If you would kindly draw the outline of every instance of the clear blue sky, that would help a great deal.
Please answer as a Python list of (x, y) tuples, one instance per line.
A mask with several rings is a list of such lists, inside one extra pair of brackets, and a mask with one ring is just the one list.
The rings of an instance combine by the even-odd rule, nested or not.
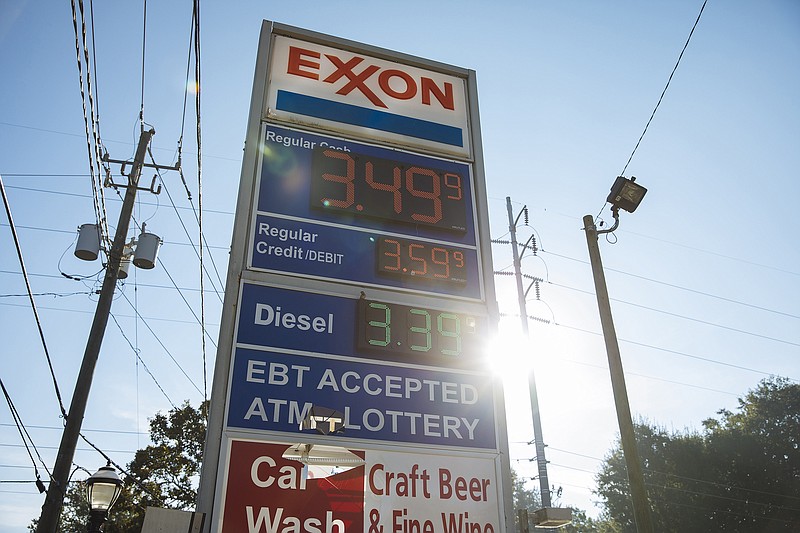
[[(535, 363), (551, 484), (563, 487), (562, 502), (597, 513), (591, 492), (600, 460), (614, 443), (617, 427), (581, 217), (600, 213), (613, 178), (621, 172), (658, 99), (703, 2), (461, 1), (383, 3), (344, 0), (324, 2), (210, 2), (202, 4), (202, 148), (204, 228), (220, 277), (225, 275), (259, 28), (264, 18), (476, 70), (493, 238), (507, 234), (505, 196), (530, 209), (530, 227), (520, 230), (525, 240), (534, 230), (543, 251), (523, 262), (524, 272), (548, 279), (528, 310), (555, 323), (533, 326), (527, 357)], [(624, 214), (615, 244), (600, 241), (634, 415), (676, 431), (695, 430), (720, 408), (735, 409), (738, 397), (771, 373), (800, 380), (800, 259), (794, 210), (800, 201), (800, 4), (791, 0), (711, 2), (707, 6), (668, 92), (627, 172), (650, 190), (636, 214)], [(83, 263), (71, 256), (76, 226), (94, 220), (70, 3), (5, 0), (0, 5), (0, 166), (34, 292), (62, 295), (36, 297), (44, 331), (65, 404), (69, 403), (94, 309), (98, 264)], [(199, 323), (199, 265), (176, 211), (196, 243), (197, 227), (177, 173), (164, 177), (172, 199), (143, 194), (135, 216), (166, 241), (156, 270), (135, 272), (117, 295), (103, 348), (84, 425), (86, 436), (122, 465), (147, 441), (147, 418), (187, 399), (197, 406), (204, 390)], [(60, 436), (59, 410), (36, 327), (25, 291), (5, 213), (0, 221), (0, 374), (45, 462), (51, 467)], [(95, 3), (96, 84), (102, 137), (113, 159), (132, 157), (137, 136), (142, 83), (142, 2), (108, 5)], [(160, 163), (172, 164), (180, 134), (191, 17), (190, 3), (148, 4), (143, 117), (155, 127), (154, 154)], [(43, 499), (31, 483), (7, 483), (34, 479), (33, 469), (5, 404), (0, 410), (0, 533), (22, 530), (38, 514)], [(524, 382), (510, 381), (512, 465), (525, 476), (534, 474), (532, 435)], [(221, 306), (213, 285), (221, 286), (210, 262), (205, 308), (209, 389)], [(192, 113), (187, 114), (184, 171), (197, 203), (196, 152)], [(514, 287), (503, 277), (497, 282), (502, 312), (516, 313)], [(81, 442), (75, 463), (93, 472), (105, 461)], [(493, 250), (496, 270), (509, 268), (511, 251), (501, 246)], [(120, 204), (111, 190), (106, 191), (110, 221), (116, 220)], [(515, 330), (516, 319), (507, 320), (503, 330)], [(88, 277), (79, 283), (59, 273)]]

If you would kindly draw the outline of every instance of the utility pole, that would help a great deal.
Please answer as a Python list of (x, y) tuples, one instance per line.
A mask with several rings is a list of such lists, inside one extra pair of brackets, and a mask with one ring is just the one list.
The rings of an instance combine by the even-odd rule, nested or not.
[[(551, 496), (547, 471), (547, 462), (545, 456), (545, 447), (543, 438), (537, 389), (533, 364), (531, 364), (528, 376), (529, 390), (531, 408), (534, 433), (534, 439), (542, 508), (551, 508)], [(509, 224), (509, 228), (518, 297), (521, 324), (525, 339), (529, 341), (529, 330), (525, 294), (523, 287), (521, 268), (521, 259), (518, 249), (518, 245), (516, 237), (516, 224), (519, 218), (514, 219), (510, 197), (506, 197)]]
[(586, 235), (600, 316), (609, 365), (613, 392), (621, 439), (631, 493), (636, 527), (639, 533), (653, 533), (650, 505), (647, 496), (640, 459), (638, 454), (618, 342), (612, 317), (609, 298), (598, 243), (598, 233), (607, 233), (616, 229), (618, 222), (617, 212), (614, 211), (615, 225), (611, 229), (598, 232), (592, 215), (583, 216), (584, 228)]
[(56, 533), (67, 487), (69, 475), (85, 412), (93, 375), (107, 324), (113, 299), (120, 264), (133, 210), (139, 180), (150, 141), (155, 132), (152, 128), (141, 133), (131, 171), (115, 235), (108, 257), (105, 275), (81, 366), (74, 391), (51, 480), (36, 529), (36, 533)]

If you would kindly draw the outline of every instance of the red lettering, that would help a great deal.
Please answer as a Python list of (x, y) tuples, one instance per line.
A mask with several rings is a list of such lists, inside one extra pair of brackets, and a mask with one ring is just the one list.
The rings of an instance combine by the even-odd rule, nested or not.
[[(453, 83), (444, 81), (440, 85), (433, 78), (422, 76), (418, 80), (410, 74), (398, 69), (382, 69), (377, 65), (366, 64), (360, 72), (355, 71), (356, 67), (365, 63), (365, 57), (354, 56), (346, 61), (332, 54), (324, 54), (335, 70), (321, 81), (332, 84), (344, 78), (348, 81), (335, 92), (340, 95), (347, 95), (356, 90), (366, 97), (376, 107), (389, 108), (366, 83), (372, 76), (377, 74), (377, 85), (385, 95), (398, 100), (410, 100), (421, 94), (421, 104), (431, 106), (435, 100), (444, 109), (455, 111), (455, 104)], [(319, 52), (290, 45), (288, 53), (287, 73), (293, 75), (320, 81), (321, 60), (322, 54)]]
[(368, 484), (373, 494), (380, 496), (384, 494), (383, 490), (375, 485), (375, 480), (376, 474), (379, 475), (383, 473), (384, 465), (379, 463), (372, 466), (369, 472)]
[(316, 70), (320, 69), (320, 63), (304, 59), (304, 57), (309, 57), (317, 59), (321, 57), (319, 52), (313, 51), (292, 46), (290, 46), (289, 51), (287, 73), (316, 80), (320, 79), (318, 73), (302, 70), (302, 66)]
[(385, 108), (387, 107), (373, 91), (363, 83), (373, 74), (379, 70), (378, 66), (372, 65), (368, 66), (359, 74), (354, 73), (352, 69), (361, 63), (365, 59), (360, 57), (354, 57), (345, 63), (336, 56), (326, 54), (326, 56), (336, 68), (334, 72), (322, 81), (329, 83), (334, 83), (344, 76), (350, 81), (335, 93), (342, 95), (346, 95), (356, 88), (370, 100), (376, 106)]
[(421, 79), (422, 103), (426, 105), (431, 105), (431, 94), (435, 95), (434, 96), (445, 109), (454, 110), (454, 104), (453, 87), (450, 82), (444, 82), (444, 91), (441, 90), (431, 78), (423, 77)]
[[(388, 69), (381, 72), (378, 79), (380, 88), (388, 95), (394, 98), (402, 100), (407, 100), (413, 98), (417, 93), (417, 87), (414, 79), (408, 74), (402, 71), (394, 69)], [(402, 79), (405, 84), (405, 91), (399, 92), (393, 89), (390, 84), (390, 79), (394, 77)]]

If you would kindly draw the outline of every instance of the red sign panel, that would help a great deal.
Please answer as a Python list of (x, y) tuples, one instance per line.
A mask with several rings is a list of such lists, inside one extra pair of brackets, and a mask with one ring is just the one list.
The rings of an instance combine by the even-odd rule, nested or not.
[(281, 457), (291, 447), (285, 444), (244, 441), (237, 441), (231, 443), (222, 528), (222, 533), (302, 531), (312, 533), (339, 533), (363, 531), (364, 501), (364, 465), (353, 468), (342, 473), (316, 478), (299, 461)]

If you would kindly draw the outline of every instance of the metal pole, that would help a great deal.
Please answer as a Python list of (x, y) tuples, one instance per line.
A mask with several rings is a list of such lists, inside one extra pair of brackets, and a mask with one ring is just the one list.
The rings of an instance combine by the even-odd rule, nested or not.
[[(547, 508), (552, 507), (545, 455), (545, 447), (543, 438), (534, 368), (531, 364), (528, 376), (530, 400), (534, 433), (534, 438), (542, 507)], [(516, 222), (513, 216), (511, 197), (506, 197), (510, 236), (517, 289), (521, 324), (525, 339), (529, 341), (529, 333), (527, 313), (521, 270), (521, 263), (516, 236)]]
[(618, 343), (612, 317), (609, 298), (598, 243), (598, 234), (593, 216), (587, 215), (583, 218), (600, 316), (607, 354), (624, 458), (626, 463), (629, 484), (631, 492), (636, 528), (639, 533), (653, 533), (650, 507), (646, 491), (641, 464), (638, 453)]
[(107, 324), (115, 290), (118, 272), (133, 210), (136, 193), (148, 145), (155, 132), (153, 129), (141, 133), (115, 235), (109, 255), (104, 279), (72, 399), (48, 491), (36, 529), (36, 533), (56, 533), (76, 447), (82, 425), (94, 371)]

